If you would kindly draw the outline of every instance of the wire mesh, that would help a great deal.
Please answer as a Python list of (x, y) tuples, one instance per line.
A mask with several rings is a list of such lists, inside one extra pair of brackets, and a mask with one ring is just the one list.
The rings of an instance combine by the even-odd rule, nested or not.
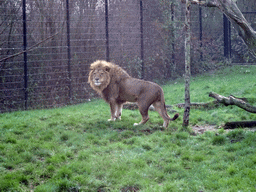
[[(99, 59), (107, 59), (107, 48), (109, 52), (109, 60), (118, 64), (128, 71), (131, 76), (159, 82), (180, 76), (184, 73), (184, 37), (183, 33), (184, 23), (184, 5), (178, 1), (150, 0), (146, 1), (134, 0), (125, 1), (119, 0), (108, 0), (108, 14), (106, 15), (105, 6), (105, 0), (67, 0), (63, 1), (55, 0), (50, 1), (18, 0), (9, 0), (0, 2), (0, 112), (38, 108), (49, 108), (84, 102), (95, 95), (88, 85), (87, 81), (90, 63)], [(223, 16), (217, 9), (201, 8), (201, 15), (202, 27), (200, 27), (199, 6), (192, 6), (192, 18), (191, 22), (192, 36), (192, 73), (196, 74), (213, 66), (217, 62), (223, 60)], [(238, 62), (244, 62), (244, 58), (237, 57), (239, 55), (246, 55), (246, 51), (241, 42), (236, 36), (232, 34), (232, 54), (236, 56)], [(255, 16), (252, 10), (245, 10), (249, 13), (245, 15), (254, 28)], [(24, 35), (26, 36), (27, 51), (26, 72), (24, 65)], [(109, 47), (106, 47), (106, 16), (108, 20), (107, 27)], [(24, 1), (26, 10), (26, 22), (23, 18)], [(24, 34), (24, 22), (26, 23), (26, 33)], [(255, 62), (252, 58), (247, 61)]]

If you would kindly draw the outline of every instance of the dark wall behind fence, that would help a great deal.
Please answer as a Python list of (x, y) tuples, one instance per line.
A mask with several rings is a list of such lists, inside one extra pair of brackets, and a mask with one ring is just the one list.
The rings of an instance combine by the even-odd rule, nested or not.
[[(184, 38), (183, 34), (184, 6), (177, 0), (170, 1), (164, 0), (131, 0), (127, 1), (115, 0), (66, 0), (62, 1), (56, 0), (49, 1), (19, 0), (0, 1), (0, 112), (38, 108), (49, 108), (84, 102), (96, 93), (89, 88), (87, 81), (88, 72), (90, 63), (98, 59), (108, 60), (120, 65), (124, 68), (134, 77), (160, 82), (164, 82), (182, 75), (184, 71)], [(224, 53), (223, 16), (217, 9), (201, 8), (192, 5), (192, 73), (196, 74), (216, 67), (223, 59)], [(248, 53), (234, 31), (233, 33), (231, 43), (234, 61), (243, 62), (256, 62), (247, 55)], [(251, 22), (255, 22), (255, 14), (248, 7), (254, 7), (253, 2), (247, 6), (247, 17)]]

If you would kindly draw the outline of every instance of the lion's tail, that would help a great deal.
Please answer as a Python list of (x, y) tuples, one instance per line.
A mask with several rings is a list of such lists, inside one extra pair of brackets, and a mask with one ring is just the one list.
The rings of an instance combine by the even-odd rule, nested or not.
[(170, 117), (167, 113), (167, 111), (165, 103), (164, 104), (164, 108), (165, 114), (164, 114), (168, 120), (169, 119), (171, 121), (172, 121), (176, 120), (179, 116), (179, 113), (177, 113), (172, 117), (174, 118), (170, 118)]
[(164, 118), (171, 120), (169, 121), (173, 121), (176, 120), (179, 116), (179, 114), (177, 113), (172, 117), (174, 118), (170, 118), (170, 117), (167, 113), (167, 109), (166, 108), (164, 96), (163, 91), (162, 92), (161, 97), (161, 101), (164, 105), (164, 114), (162, 114), (166, 117)]
[(172, 121), (176, 120), (179, 116), (179, 113), (176, 113), (173, 118), (170, 118), (171, 122)]

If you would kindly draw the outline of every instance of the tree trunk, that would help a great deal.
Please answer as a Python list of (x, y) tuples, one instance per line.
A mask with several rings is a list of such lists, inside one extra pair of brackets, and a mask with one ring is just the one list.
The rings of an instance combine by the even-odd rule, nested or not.
[(256, 113), (256, 107), (253, 106), (249, 104), (243, 100), (235, 97), (231, 95), (232, 96), (226, 97), (225, 97), (216, 93), (211, 92), (210, 94), (209, 92), (209, 97), (211, 97), (215, 99), (219, 102), (224, 104), (226, 106), (231, 105), (235, 105), (251, 113)]
[[(216, 7), (220, 9), (228, 18), (232, 23), (236, 29), (239, 35), (243, 40), (248, 47), (253, 56), (256, 57), (256, 33), (245, 18), (242, 13), (237, 6), (234, 0), (189, 0), (192, 4), (196, 4), (201, 5), (208, 7)], [(184, 4), (184, 0), (180, 0), (183, 2)]]
[(190, 22), (190, 4), (189, 0), (186, 0), (186, 5), (185, 24), (185, 28), (186, 32), (185, 37), (185, 102), (184, 111), (183, 122), (183, 126), (186, 127), (189, 125), (190, 104), (190, 84), (191, 68), (190, 70), (191, 58), (190, 54), (191, 46), (191, 41)]

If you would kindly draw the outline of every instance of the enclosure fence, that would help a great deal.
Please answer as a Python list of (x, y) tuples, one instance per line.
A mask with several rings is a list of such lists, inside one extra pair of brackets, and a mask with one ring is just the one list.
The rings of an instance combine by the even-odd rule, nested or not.
[[(95, 96), (87, 82), (89, 70), (89, 66), (93, 61), (101, 59), (114, 62), (124, 68), (131, 76), (153, 81), (164, 81), (181, 76), (184, 72), (184, 38), (183, 34), (184, 6), (180, 2), (174, 0), (163, 5), (162, 1), (152, 0), (147, 1), (139, 0), (122, 1), (118, 0), (76, 0), (72, 1), (68, 0), (61, 1), (57, 0), (47, 1), (21, 0), (0, 1), (0, 112), (31, 109), (36, 108), (49, 108), (85, 102)], [(211, 27), (205, 15), (210, 14), (206, 7), (192, 6), (192, 73), (196, 74), (213, 67), (211, 62), (223, 60), (224, 56), (229, 57), (234, 54), (239, 62), (244, 62), (245, 48), (241, 48), (241, 42), (233, 37), (231, 46), (231, 29), (229, 24), (228, 29), (221, 30), (226, 21), (222, 19), (223, 14), (215, 12), (211, 14), (215, 16), (211, 21), (219, 24)], [(255, 17), (254, 12), (247, 12), (246, 16), (253, 21)], [(256, 62), (249, 57), (246, 57), (246, 62)]]

